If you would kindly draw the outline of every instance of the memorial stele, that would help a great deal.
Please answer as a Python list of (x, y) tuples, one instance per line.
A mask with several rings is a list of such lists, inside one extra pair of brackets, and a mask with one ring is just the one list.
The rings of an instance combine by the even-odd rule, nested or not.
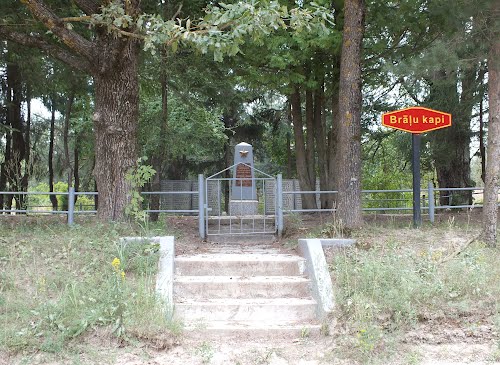
[(231, 196), (229, 214), (237, 216), (250, 215), (256, 215), (258, 208), (257, 191), (256, 189), (253, 160), (253, 147), (247, 143), (243, 142), (236, 145), (235, 148), (233, 174), (233, 178), (231, 185)]

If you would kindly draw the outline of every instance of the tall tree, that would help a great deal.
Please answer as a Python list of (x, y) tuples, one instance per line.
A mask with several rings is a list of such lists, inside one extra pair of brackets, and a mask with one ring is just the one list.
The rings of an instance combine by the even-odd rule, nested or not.
[(361, 198), (361, 118), (362, 96), (361, 70), (362, 54), (362, 42), (364, 30), (364, 23), (365, 5), (364, 0), (346, 0), (344, 4), (344, 22), (340, 72), (339, 101), (339, 117), (337, 142), (338, 146), (338, 188), (337, 215), (345, 227), (350, 229), (359, 227), (362, 223)]
[[(482, 236), (486, 243), (491, 247), (495, 247), (497, 238), (498, 200), (498, 188), (500, 169), (500, 33), (497, 28), (496, 31), (491, 32), (490, 39), (490, 49), (488, 57), (488, 83), (489, 105), (489, 117), (488, 136), (485, 185), (484, 194), (483, 217), (483, 229)], [(494, 24), (500, 16), (500, 0), (494, 0), (491, 13)]]
[[(11, 26), (0, 25), (0, 37), (31, 47), (36, 47), (74, 68), (92, 75), (95, 89), (95, 108), (93, 116), (96, 142), (96, 161), (94, 173), (100, 197), (98, 213), (99, 218), (106, 220), (117, 220), (123, 217), (125, 207), (128, 202), (130, 186), (125, 178), (126, 172), (136, 163), (136, 128), (138, 116), (138, 76), (137, 69), (139, 50), (139, 42), (133, 37), (118, 37), (105, 26), (96, 26), (90, 35), (87, 27), (69, 27), (62, 16), (58, 16), (46, 3), (40, 0), (27, 0), (23, 2), (33, 17), (41, 23), (46, 29), (13, 30)], [(71, 7), (63, 8), (64, 12), (80, 17), (83, 13), (89, 16), (100, 12), (100, 6), (108, 2), (88, 0), (74, 0), (79, 10), (75, 12)], [(140, 0), (118, 1), (117, 3), (132, 20), (140, 14)], [(133, 22), (129, 28), (125, 27), (125, 31), (133, 31), (134, 27)], [(57, 38), (58, 42), (54, 42), (52, 37)], [(49, 37), (46, 30), (50, 31)]]

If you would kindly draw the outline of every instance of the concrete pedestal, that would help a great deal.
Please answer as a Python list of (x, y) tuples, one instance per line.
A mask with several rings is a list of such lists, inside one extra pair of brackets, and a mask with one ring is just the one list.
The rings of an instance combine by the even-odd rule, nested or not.
[(236, 216), (257, 215), (258, 213), (258, 200), (230, 200), (229, 213), (232, 216)]

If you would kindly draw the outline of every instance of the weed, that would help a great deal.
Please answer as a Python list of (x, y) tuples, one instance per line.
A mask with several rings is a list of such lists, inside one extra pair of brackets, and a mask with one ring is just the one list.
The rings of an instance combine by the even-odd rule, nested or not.
[(215, 352), (215, 351), (211, 343), (204, 341), (201, 345), (197, 347), (195, 351), (196, 355), (200, 356), (203, 364), (208, 364), (211, 360)]
[(324, 322), (321, 325), (320, 329), (320, 333), (324, 336), (329, 336), (330, 334), (330, 327), (328, 323)]
[(148, 230), (148, 216), (142, 207), (144, 199), (139, 190), (153, 177), (156, 172), (151, 166), (143, 164), (147, 159), (147, 157), (142, 157), (137, 160), (137, 164), (129, 170), (125, 177), (131, 188), (131, 198), (129, 203), (125, 208), (125, 213), (137, 223), (146, 233)]

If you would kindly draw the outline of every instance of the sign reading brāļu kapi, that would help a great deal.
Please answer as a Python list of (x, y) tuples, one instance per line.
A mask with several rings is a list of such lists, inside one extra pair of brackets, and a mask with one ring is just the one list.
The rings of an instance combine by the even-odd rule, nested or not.
[(452, 118), (451, 114), (422, 107), (412, 107), (404, 109), (390, 112), (382, 115), (382, 125), (391, 128), (397, 129), (416, 134), (423, 133), (451, 126), (452, 122)]

